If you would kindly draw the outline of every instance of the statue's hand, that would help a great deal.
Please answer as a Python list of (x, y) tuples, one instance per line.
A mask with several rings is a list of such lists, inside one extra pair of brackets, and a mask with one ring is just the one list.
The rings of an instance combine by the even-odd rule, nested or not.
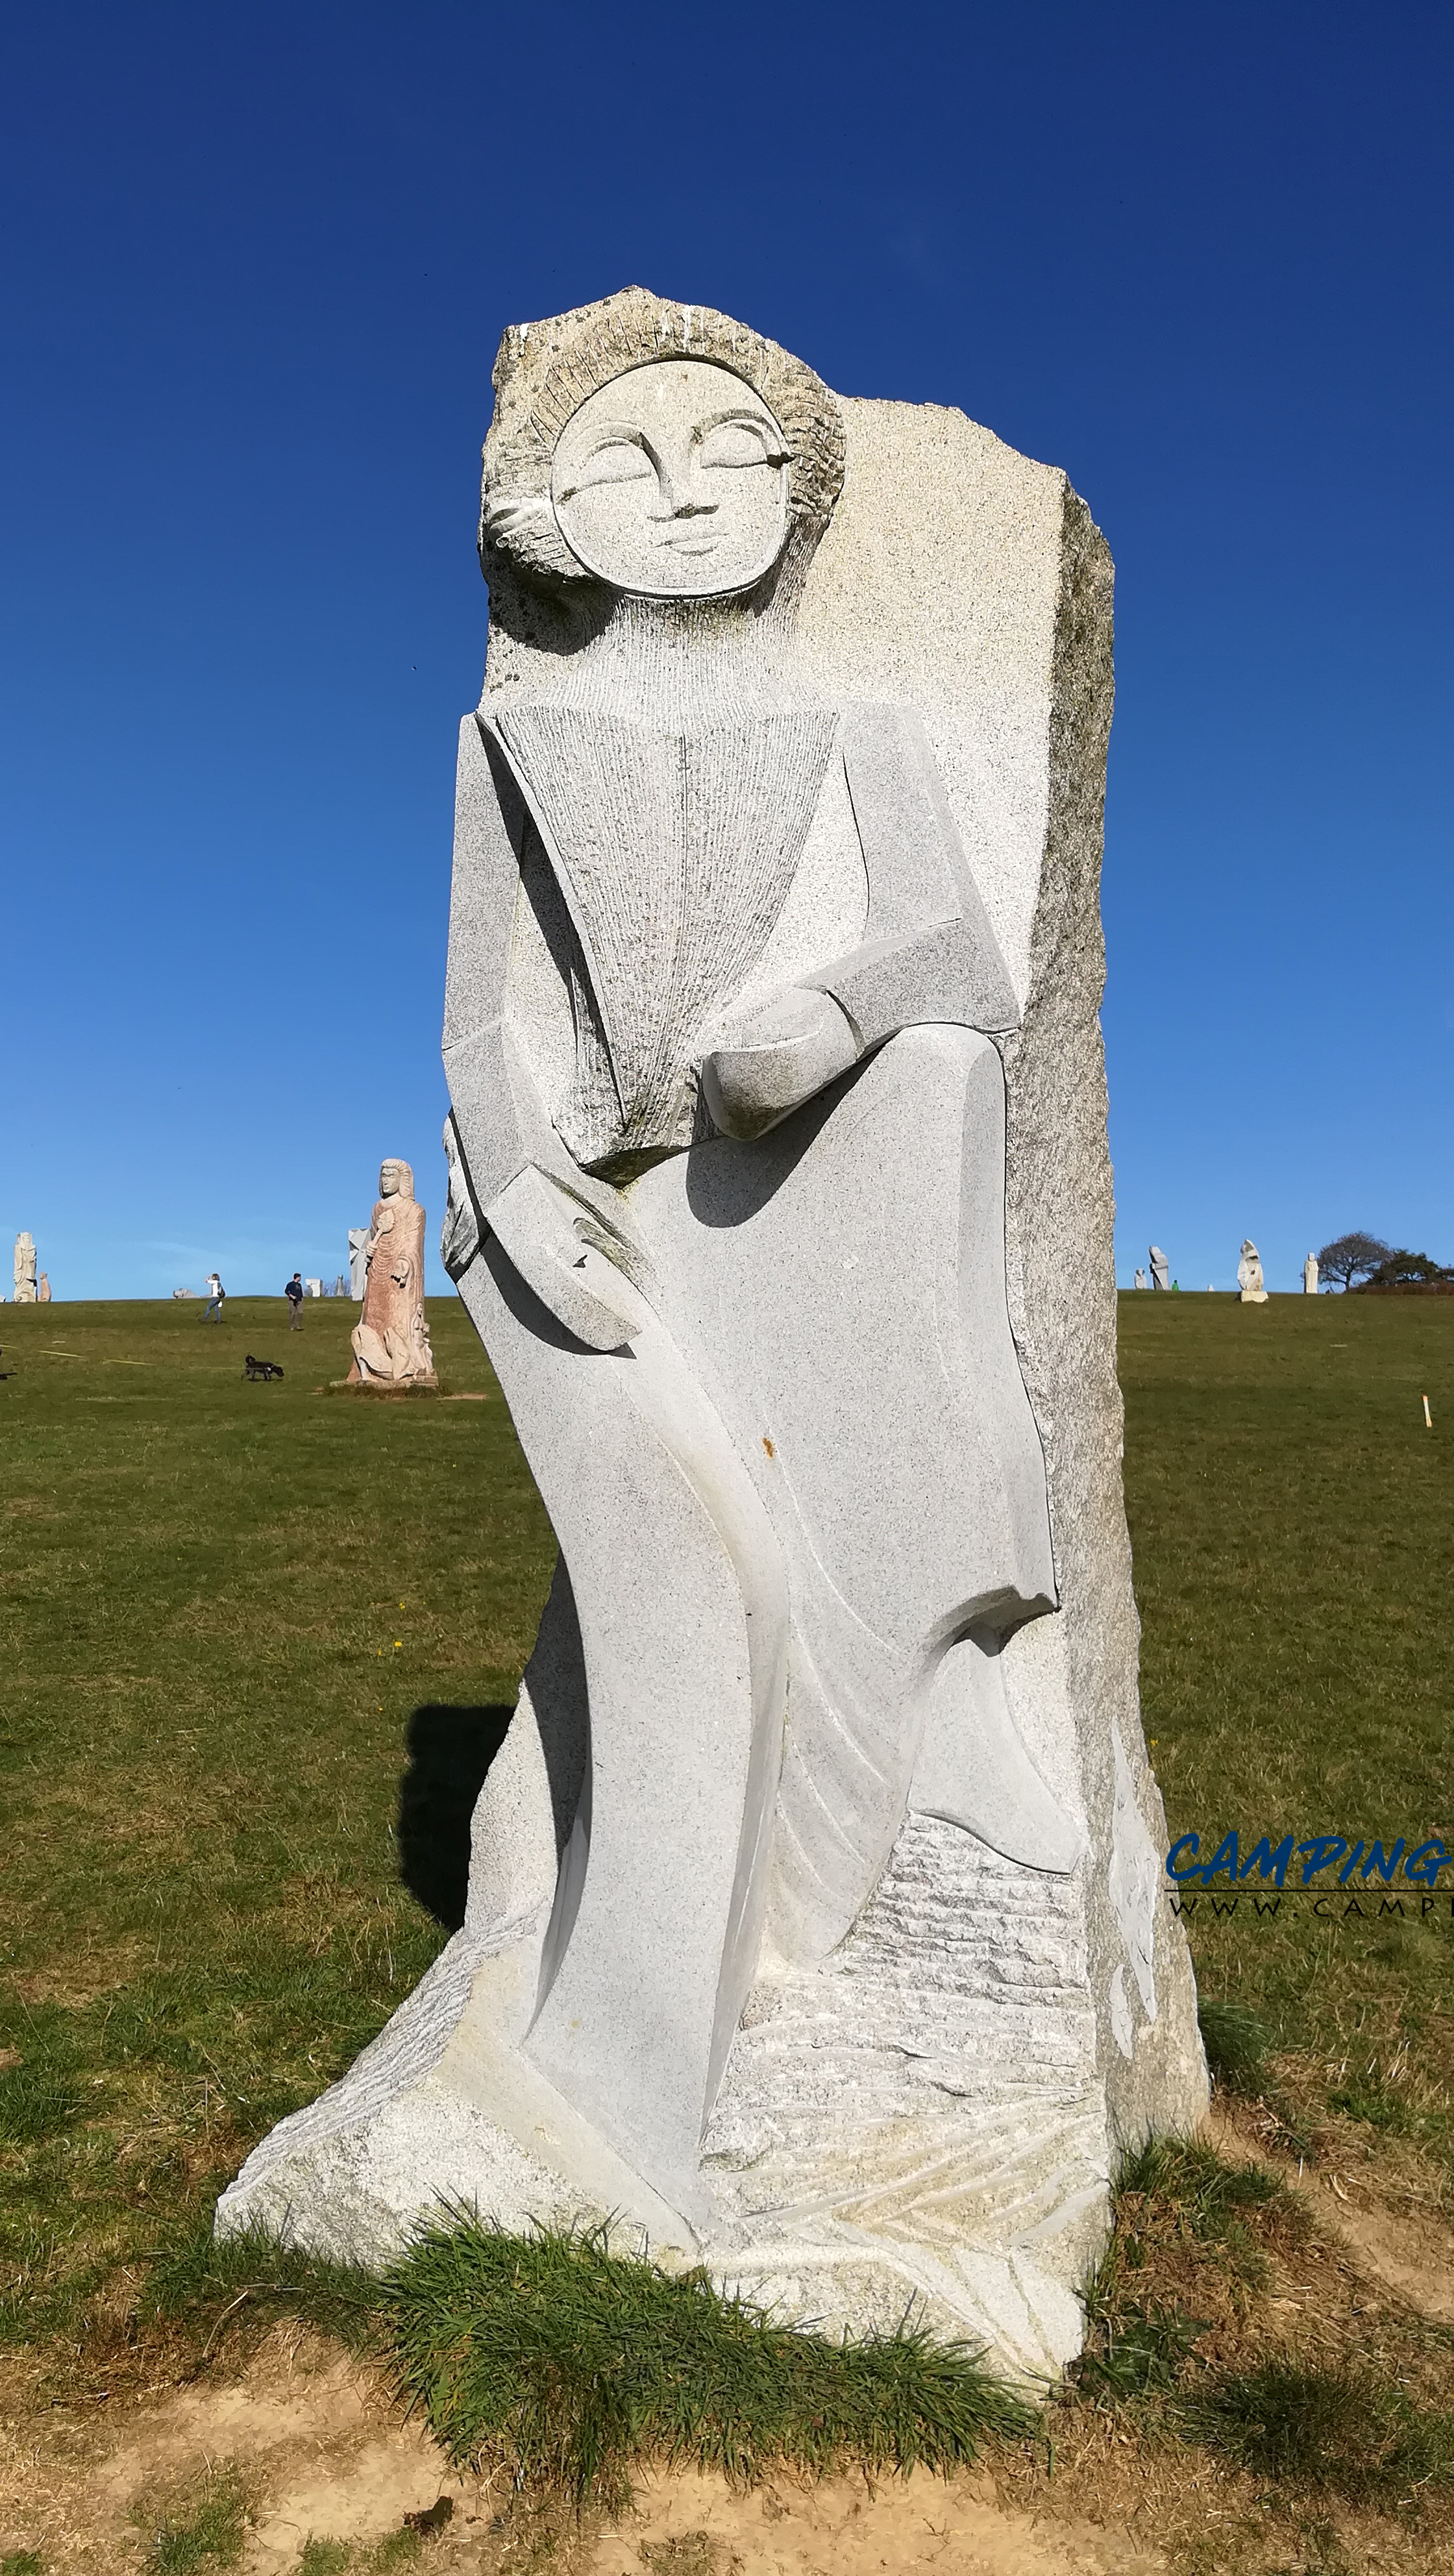
[(581, 1202), (532, 1165), (516, 1175), (488, 1206), (485, 1220), (520, 1275), (568, 1332), (596, 1350), (618, 1349), (639, 1334), (651, 1317), (648, 1303), (620, 1264), (633, 1252), (624, 1235), (617, 1236)]
[(716, 1128), (734, 1138), (749, 1139), (762, 1134), (857, 1062), (861, 1049), (847, 1016), (830, 995), (810, 988), (791, 988), (743, 1019), (704, 1060), (703, 1089)]

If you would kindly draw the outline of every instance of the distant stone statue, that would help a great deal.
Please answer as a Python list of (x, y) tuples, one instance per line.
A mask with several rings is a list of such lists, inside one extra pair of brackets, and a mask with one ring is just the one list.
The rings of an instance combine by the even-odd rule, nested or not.
[(37, 1302), (50, 1302), (52, 1294), (48, 1274), (42, 1271), (39, 1278), (37, 1293)]
[[(491, 1361), (562, 1551), (512, 1722), (476, 1806), (465, 1926), (352, 2072), (257, 2146), (217, 2215), (372, 2261), (450, 2197), (506, 2226), (607, 2216), (793, 2318), (864, 2330), (905, 2314), (1049, 2373), (1082, 2342), (1078, 2286), (1103, 2242), (1119, 2150), (1196, 2124), (1207, 2093), (1184, 1936), (1164, 1894), (1165, 1824), (1141, 1737), (1120, 1444), (1096, 894), (1111, 683), (1109, 555), (1067, 482), (941, 406), (838, 400), (804, 363), (729, 317), (635, 291), (504, 335), (481, 527), (492, 620), (484, 697), (461, 727), (445, 1037), (451, 1105), (445, 1260)], [(359, 1349), (388, 1252), (380, 1203)]]
[(13, 1269), (14, 1283), (14, 1303), (37, 1303), (36, 1266), (36, 1247), (29, 1231), (21, 1231), (16, 1240)]
[(1242, 1244), (1237, 1276), (1241, 1302), (1257, 1304), (1267, 1302), (1261, 1263), (1255, 1244), (1248, 1238)]
[(1310, 1252), (1306, 1258), (1303, 1271), (1304, 1293), (1315, 1297), (1319, 1290), (1319, 1267), (1316, 1257)]
[(1152, 1244), (1149, 1248), (1149, 1255), (1152, 1289), (1159, 1291), (1169, 1291), (1171, 1285), (1168, 1258), (1159, 1246)]
[(382, 1163), (378, 1199), (364, 1247), (367, 1274), (361, 1318), (351, 1337), (355, 1356), (349, 1383), (434, 1383), (435, 1375), (424, 1305), (424, 1245), (426, 1214), (414, 1197), (412, 1168), (402, 1160), (390, 1159)]
[(348, 1289), (356, 1301), (362, 1303), (365, 1295), (368, 1273), (368, 1247), (371, 1231), (367, 1228), (349, 1228), (348, 1234), (349, 1274)]
[(1138, 1291), (1148, 1291), (1150, 1284), (1146, 1270), (1142, 1268), (1137, 1268), (1134, 1277), (1134, 1288)]

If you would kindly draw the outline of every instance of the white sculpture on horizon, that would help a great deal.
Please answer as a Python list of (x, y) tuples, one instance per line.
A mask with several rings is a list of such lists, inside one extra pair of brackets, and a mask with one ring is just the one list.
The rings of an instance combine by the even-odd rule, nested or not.
[(16, 1304), (37, 1302), (37, 1259), (35, 1242), (27, 1229), (17, 1235), (14, 1254), (13, 1273), (14, 1286), (13, 1295)]
[(1152, 1288), (1157, 1291), (1170, 1291), (1169, 1263), (1167, 1257), (1158, 1245), (1152, 1244), (1149, 1248), (1149, 1258)]
[(1243, 1239), (1237, 1273), (1241, 1302), (1256, 1304), (1267, 1302), (1267, 1293), (1264, 1286), (1261, 1262), (1255, 1244), (1249, 1239)]
[(1310, 1252), (1306, 1258), (1303, 1273), (1305, 1294), (1316, 1296), (1319, 1291), (1320, 1270), (1316, 1257)]

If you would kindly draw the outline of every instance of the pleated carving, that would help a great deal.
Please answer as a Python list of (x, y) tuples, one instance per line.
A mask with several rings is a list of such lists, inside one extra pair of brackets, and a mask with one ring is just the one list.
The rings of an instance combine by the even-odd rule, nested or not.
[[(590, 1158), (599, 1165), (625, 1154), (682, 1147), (692, 1141), (695, 1113), (693, 1059), (700, 1034), (747, 980), (778, 918), (805, 842), (836, 738), (837, 718), (831, 710), (778, 710), (675, 731), (575, 707), (529, 704), (503, 710), (492, 719), (539, 827), (580, 939), (620, 1104), (619, 1132)], [(603, 1104), (597, 1087), (593, 1126)]]
[(527, 1027), (534, 1015), (534, 1067), (553, 1123), (573, 1157), (588, 1170), (613, 1153), (621, 1131), (621, 1107), (582, 945), (534, 820), (526, 820), (520, 865), (525, 917), (517, 913), (517, 946), (530, 921), (569, 1002), (573, 1045), (570, 1075), (555, 1059), (542, 1021), (550, 1016), (550, 997), (530, 988), (529, 966), (516, 980)]

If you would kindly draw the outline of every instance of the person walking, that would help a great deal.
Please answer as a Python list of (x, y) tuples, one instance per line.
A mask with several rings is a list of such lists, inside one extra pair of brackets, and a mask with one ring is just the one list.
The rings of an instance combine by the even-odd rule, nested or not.
[(299, 1272), (295, 1271), (290, 1281), (286, 1284), (284, 1293), (290, 1305), (289, 1329), (301, 1329), (301, 1311), (305, 1292)]
[(220, 1308), (226, 1293), (220, 1280), (219, 1274), (215, 1270), (207, 1277), (206, 1286), (209, 1301), (203, 1321), (220, 1320)]

